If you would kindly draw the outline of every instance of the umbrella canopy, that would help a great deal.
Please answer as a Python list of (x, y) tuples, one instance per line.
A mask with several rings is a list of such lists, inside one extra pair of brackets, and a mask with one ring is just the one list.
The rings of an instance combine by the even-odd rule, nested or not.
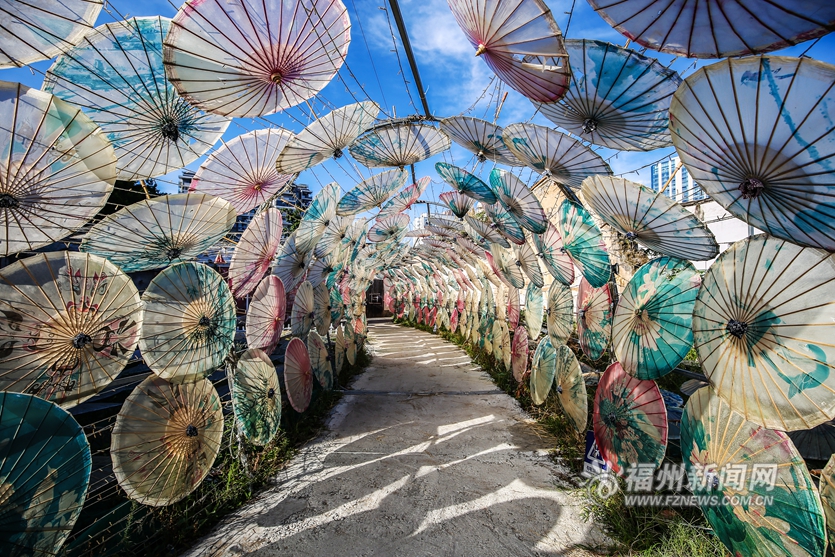
[(511, 247), (503, 235), (497, 230), (494, 224), (481, 221), (472, 216), (466, 215), (465, 221), (469, 227), (468, 234), (477, 240), (479, 235), (485, 241), (489, 243), (495, 243), (505, 248)]
[(407, 210), (419, 199), (431, 182), (430, 177), (423, 177), (413, 184), (404, 188), (399, 192), (390, 198), (382, 207), (377, 216), (378, 220), (386, 217), (395, 215)]
[(206, 379), (186, 384), (172, 384), (152, 374), (136, 387), (126, 399), (117, 417), (112, 433), (110, 452), (114, 472), (119, 484), (130, 498), (142, 504), (156, 507), (170, 505), (181, 500), (198, 487), (210, 470), (220, 449), (223, 432), (223, 414), (220, 399), (211, 382)]
[(511, 366), (514, 379), (518, 382), (522, 381), (528, 365), (529, 345), (528, 347), (529, 337), (527, 331), (524, 326), (517, 326), (513, 332), (513, 336), (511, 350)]
[(574, 281), (574, 264), (571, 257), (565, 249), (559, 230), (549, 220), (547, 223), (547, 229), (543, 234), (533, 234), (533, 242), (549, 273), (559, 282), (566, 285), (571, 285)]
[(261, 446), (268, 444), (278, 432), (281, 414), (281, 398), (278, 375), (275, 368), (268, 355), (260, 349), (250, 348), (241, 355), (235, 367), (232, 386), (232, 406), (239, 429), (249, 441)]
[(327, 335), (331, 322), (332, 316), (331, 309), (332, 311), (330, 292), (326, 284), (321, 284), (314, 288), (314, 314), (313, 327), (318, 331), (320, 335)]
[(314, 290), (309, 281), (303, 281), (296, 291), (291, 313), (291, 331), (294, 336), (305, 337), (308, 333), (313, 325), (315, 315), (314, 306)]
[(273, 274), (280, 278), (286, 289), (290, 291), (294, 290), (302, 281), (307, 273), (312, 254), (309, 252), (302, 252), (296, 248), (295, 230), (286, 240), (279, 254), (273, 267)]
[(547, 218), (539, 201), (524, 182), (511, 173), (495, 167), (490, 173), (490, 185), (499, 202), (517, 222), (522, 227), (536, 234), (544, 233), (547, 229)]
[(368, 242), (385, 242), (391, 240), (396, 240), (407, 230), (410, 220), (408, 214), (398, 213), (398, 214), (382, 218), (376, 222), (368, 231), (367, 238)]
[[(701, 507), (714, 532), (734, 555), (824, 555), (826, 543), (823, 509), (805, 463), (784, 433), (762, 427), (745, 419), (709, 389), (702, 388), (687, 401), (681, 420), (681, 447), (683, 460), (691, 477), (690, 488), (696, 496), (714, 496), (720, 503)], [(747, 502), (748, 498), (769, 497), (771, 504)], [(765, 469), (771, 477), (764, 480), (756, 477), (758, 468)], [(734, 467), (738, 474), (728, 474)]]
[(656, 379), (672, 371), (686, 356), (693, 344), (692, 317), (697, 294), (701, 283), (700, 276), (691, 263), (684, 260), (664, 256), (653, 260), (641, 267), (628, 283), (619, 300), (612, 329), (614, 352), (626, 372), (640, 379)]
[(582, 143), (567, 135), (546, 127), (534, 124), (513, 124), (505, 127), (502, 139), (515, 156), (528, 167), (549, 177), (557, 182), (576, 189), (580, 188), (583, 180), (592, 174), (612, 174), (611, 170), (606, 162), (596, 153)]
[(3, 6), (4, 20), (0, 28), (0, 69), (18, 67), (53, 58), (77, 44), (92, 28), (103, 6), (102, 0), (45, 0), (34, 4), (23, 2), (5, 2)]
[(613, 291), (615, 287), (613, 283), (608, 283), (599, 288), (592, 287), (587, 280), (583, 277), (578, 288), (577, 301), (577, 325), (578, 341), (584, 354), (592, 360), (598, 360), (602, 357), (609, 345), (611, 338), (616, 295)]
[(829, 457), (829, 459), (826, 465), (821, 472), (820, 479), (820, 495), (826, 521), (827, 538), (830, 540), (835, 539), (835, 455)]
[(536, 254), (530, 244), (526, 242), (520, 246), (515, 247), (516, 263), (522, 270), (529, 279), (530, 284), (534, 285), (539, 288), (544, 287), (544, 278), (542, 274)]
[(439, 200), (448, 206), (455, 216), (463, 219), (472, 208), (475, 202), (473, 198), (457, 191), (440, 193)]
[(835, 261), (830, 253), (814, 248), (804, 248), (763, 234), (736, 243), (719, 257), (705, 274), (694, 308), (692, 325), (695, 345), (704, 372), (717, 394), (748, 420), (761, 425), (785, 431), (810, 428), (835, 418), (835, 373), (835, 347), (832, 342), (833, 328), (830, 312), (835, 300)]
[(425, 123), (408, 122), (406, 123), (380, 124), (357, 138), (349, 148), (351, 155), (359, 162), (368, 167), (399, 167), (400, 169), (424, 160), (449, 149), (451, 140), (435, 126)]
[(551, 389), (555, 377), (557, 353), (552, 344), (550, 338), (545, 336), (538, 344), (534, 354), (531, 367), (530, 384), (530, 391), (532, 400), (535, 405), (540, 405), (544, 403)]
[(544, 315), (544, 297), (541, 288), (533, 284), (529, 284), (526, 290), (525, 303), (525, 325), (528, 331), (530, 338), (534, 340), (539, 337), (543, 323)]
[(699, 261), (713, 259), (719, 252), (719, 247), (710, 229), (692, 213), (671, 198), (653, 191), (640, 184), (618, 177), (595, 175), (585, 179), (582, 185), (582, 195), (590, 210), (597, 214), (604, 222), (626, 236), (628, 240), (637, 242), (658, 253), (684, 259)]
[(592, 143), (614, 149), (644, 151), (671, 146), (668, 128), (668, 111), (671, 97), (682, 80), (675, 71), (664, 67), (656, 60), (642, 55), (632, 50), (597, 40), (578, 39), (565, 41), (572, 78), (567, 94), (558, 103), (538, 104), (537, 109), (556, 125)]
[(491, 244), (489, 250), (484, 253), (492, 270), (504, 283), (515, 288), (524, 288), (524, 277), (520, 267), (513, 256), (512, 252), (501, 247), (497, 244)]
[(89, 230), (80, 246), (79, 250), (107, 258), (126, 272), (154, 269), (195, 258), (215, 244), (227, 234), (235, 223), (237, 215), (233, 206), (225, 200), (204, 194), (193, 193), (169, 195), (143, 200), (123, 208), (105, 218)]
[(510, 329), (514, 329), (518, 326), (521, 314), (519, 289), (511, 286), (507, 288), (507, 319)]
[(337, 383), (339, 373), (341, 373), (345, 359), (347, 346), (345, 336), (343, 331), (343, 327), (337, 324), (333, 350), (334, 356), (334, 383)]
[(236, 298), (240, 298), (252, 292), (269, 270), (280, 246), (283, 226), (280, 209), (272, 207), (258, 214), (252, 219), (236, 245), (229, 267), (228, 276), (232, 292)]
[(505, 237), (508, 241), (521, 246), (527, 239), (524, 231), (514, 218), (504, 208), (498, 201), (492, 205), (482, 205), (482, 207), (492, 222), (492, 227)]
[(228, 116), (251, 117), (267, 115), (296, 105), (314, 96), (330, 82), (344, 62), (350, 41), (350, 22), (346, 7), (338, 0), (304, 0), (299, 3), (288, 3), (277, 0), (231, 4), (190, 0), (180, 8), (165, 39), (164, 52), (166, 74), (180, 95), (207, 111)]
[(497, 202), (497, 197), (492, 189), (478, 177), (461, 168), (442, 162), (435, 163), (436, 172), (440, 175), (443, 180), (457, 191), (466, 195), (480, 202), (488, 204), (492, 204)]
[(139, 343), (139, 347), (146, 364), (158, 376), (174, 383), (185, 383), (197, 381), (210, 374), (223, 363), (233, 346), (236, 322), (236, 312), (234, 300), (226, 283), (219, 274), (206, 265), (186, 262), (174, 265), (159, 273), (150, 283), (142, 296), (144, 307), (144, 319)]
[(581, 273), (593, 287), (598, 288), (609, 282), (611, 275), (611, 265), (603, 237), (588, 211), (578, 204), (565, 199), (559, 208), (559, 229), (563, 244), (563, 248), (570, 257)]
[(180, 97), (166, 78), (162, 57), (162, 41), (170, 29), (171, 20), (160, 17), (141, 17), (105, 24), (86, 34), (79, 44), (58, 57), (45, 76), (43, 90), (79, 107), (97, 124), (114, 146), (117, 162), (118, 179), (131, 181), (160, 176), (179, 169), (193, 162), (208, 151), (224, 133), (230, 122), (227, 118), (202, 112)]
[[(9, 123), (0, 134), (7, 160), (0, 185), (0, 255), (6, 256), (26, 250), (32, 250), (52, 243), (65, 237), (92, 219), (104, 205), (113, 188), (116, 177), (116, 160), (114, 150), (97, 125), (78, 109), (54, 96), (19, 84), (0, 81), (0, 120)], [(13, 8), (23, 3), (11, 3)], [(0, 46), (4, 40), (0, 33)]]
[(30, 395), (0, 391), (0, 440), (0, 475), (3, 479), (3, 504), (0, 508), (0, 551), (6, 556), (55, 556), (69, 535), (81, 511), (86, 497), (91, 471), (91, 456), (90, 447), (83, 430), (70, 414), (54, 404)]
[(321, 258), (327, 255), (332, 255), (335, 261), (339, 260), (342, 252), (343, 244), (343, 240), (347, 240), (349, 231), (353, 223), (353, 219), (346, 217), (334, 216), (329, 222), (313, 250), (314, 257)]
[(625, 373), (620, 363), (616, 362), (609, 366), (600, 379), (596, 391), (593, 416), (593, 423), (595, 438), (602, 457), (613, 472), (617, 473), (637, 464), (649, 464), (658, 467), (663, 460), (667, 444), (667, 418), (666, 409), (658, 387), (653, 380), (640, 380)]
[(580, 435), (586, 431), (588, 416), (588, 401), (586, 387), (579, 362), (571, 349), (565, 345), (560, 345), (556, 350), (554, 388), (557, 394), (558, 403), (571, 424)]
[(306, 253), (313, 251), (331, 223), (336, 217), (336, 205), (339, 199), (340, 190), (339, 183), (331, 182), (320, 190), (306, 209), (295, 232), (296, 249), (301, 252)]
[(542, 102), (555, 102), (565, 94), (570, 80), (570, 73), (567, 64), (537, 67), (527, 63), (526, 56), (556, 57), (558, 61), (567, 56), (561, 32), (546, 4), (540, 0), (448, 0), (449, 5), (459, 25), (476, 52), (502, 81), (532, 100)]
[(810, 429), (806, 430), (798, 430), (787, 433), (795, 447), (804, 459), (822, 460), (826, 460), (835, 453), (835, 421), (829, 421)]
[(393, 193), (404, 185), (408, 177), (408, 173), (402, 169), (394, 169), (374, 175), (360, 183), (342, 197), (337, 206), (337, 215), (344, 216), (354, 215), (373, 208), (381, 206)]
[(487, 121), (467, 116), (454, 116), (441, 120), (440, 127), (453, 141), (476, 155), (479, 162), (484, 162), (489, 159), (494, 162), (511, 166), (525, 166), (511, 152), (504, 144), (501, 137), (502, 128)]
[(247, 346), (254, 348), (259, 348), (270, 354), (278, 344), (284, 324), (286, 308), (286, 295), (282, 281), (274, 275), (268, 275), (262, 279), (252, 296), (246, 315), (246, 336)]
[(827, 122), (835, 117), (835, 95), (831, 86), (835, 76), (835, 66), (810, 59), (766, 56), (721, 61), (702, 68), (687, 78), (674, 96), (670, 107), (672, 139), (682, 162), (692, 177), (708, 195), (734, 215), (760, 230), (795, 243), (835, 251), (835, 198), (832, 194), (833, 175), (830, 169), (835, 161), (835, 130)]
[(554, 281), (549, 288), (547, 296), (548, 304), (546, 315), (546, 322), (548, 333), (554, 345), (558, 346), (567, 342), (574, 328), (574, 299), (570, 286)]
[(315, 330), (311, 330), (308, 335), (307, 342), (307, 348), (309, 353), (311, 365), (314, 374), (321, 387), (326, 390), (332, 390), (334, 381), (332, 364), (327, 342)]
[(97, 256), (75, 252), (49, 252), (20, 260), (0, 270), (0, 390), (30, 393), (65, 407), (72, 407), (101, 391), (117, 377), (133, 354), (138, 341), (143, 318), (141, 300), (132, 280), (117, 267), (105, 259)]
[(780, 49), (824, 35), (835, 28), (835, 6), (821, 0), (806, 0), (791, 5), (755, 0), (738, 0), (726, 5), (679, 0), (663, 3), (652, 0), (589, 0), (591, 5), (603, 19), (618, 31), (644, 47), (688, 58), (718, 58), (742, 56)]
[(227, 142), (222, 142), (222, 146), (210, 154), (194, 175), (189, 190), (216, 196), (229, 201), (239, 214), (245, 213), (265, 203), (285, 190), (295, 177), (292, 173), (279, 173), (275, 167), (275, 160), (287, 144), (294, 137), (292, 133), (282, 128), (269, 128), (241, 134)]
[(294, 410), (301, 413), (306, 410), (311, 400), (313, 376), (309, 354), (304, 342), (298, 338), (293, 338), (286, 346), (284, 366), (284, 379), (285, 389), (290, 403)]
[(330, 158), (337, 159), (343, 156), (343, 151), (364, 131), (373, 123), (379, 113), (379, 107), (374, 101), (365, 101), (339, 108), (317, 119), (289, 141), (275, 161), (277, 172), (284, 174), (297, 173), (319, 164)]

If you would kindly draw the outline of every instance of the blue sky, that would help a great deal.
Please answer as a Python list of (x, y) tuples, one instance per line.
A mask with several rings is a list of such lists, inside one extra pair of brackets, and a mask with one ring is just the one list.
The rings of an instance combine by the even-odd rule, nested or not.
[[(440, 118), (463, 113), (491, 120), (495, 107), (497, 80), (483, 61), (474, 56), (474, 51), (457, 25), (445, 0), (401, 0), (401, 7), (433, 114)], [(408, 94), (394, 48), (396, 43), (405, 78), (411, 82), (412, 78), (393, 20), (381, 6), (387, 6), (384, 0), (344, 0), (349, 11), (352, 23), (352, 39), (346, 63), (338, 75), (312, 103), (317, 115), (329, 111), (328, 106), (340, 106), (368, 98), (377, 102), (388, 115), (404, 116), (422, 112), (416, 89), (412, 83)], [(576, 0), (570, 26), (568, 12), (572, 6), (572, 0), (545, 1), (567, 38), (591, 38), (624, 45), (627, 39), (607, 25), (584, 0)], [(352, 165), (345, 157), (339, 161), (332, 161), (302, 174), (298, 181), (309, 185), (315, 193), (326, 183), (336, 180), (346, 192), (361, 178), (368, 177), (372, 172), (358, 165)], [(110, 0), (107, 4), (109, 12), (103, 10), (96, 24), (104, 24), (125, 16), (161, 15), (171, 17), (176, 13), (175, 4), (159, 0)], [(274, 124), (298, 133), (311, 118), (306, 107), (258, 119), (235, 119), (224, 136), (227, 140), (242, 133)], [(673, 153), (673, 148), (644, 153), (620, 152), (604, 149), (597, 150), (609, 163), (616, 174), (628, 172)], [(453, 144), (452, 150), (415, 166), (419, 177), (429, 175), (434, 181), (423, 198), (434, 199), (446, 188), (433, 170), (434, 161), (442, 160), (461, 165), (472, 163), (471, 154)], [(498, 121), (502, 125), (528, 120), (534, 112), (534, 106), (518, 93), (503, 86), (502, 91), (510, 90)], [(28, 68), (4, 70), (4, 79), (40, 88), (43, 75), (51, 63), (43, 62)], [(835, 64), (835, 34), (822, 39), (808, 52), (808, 56)], [(678, 58), (671, 66), (685, 77), (706, 62)], [(811, 42), (775, 53), (796, 56), (807, 50)], [(173, 191), (178, 172), (160, 178), (164, 189)], [(645, 170), (626, 177), (648, 184), (649, 172)], [(658, 58), (665, 66), (674, 58), (649, 50), (644, 54)], [(529, 171), (523, 171), (522, 178), (532, 183), (534, 178)], [(535, 116), (534, 123), (551, 124), (541, 116)], [(196, 170), (201, 159), (188, 166)], [(484, 176), (490, 170), (487, 166), (481, 171)]]

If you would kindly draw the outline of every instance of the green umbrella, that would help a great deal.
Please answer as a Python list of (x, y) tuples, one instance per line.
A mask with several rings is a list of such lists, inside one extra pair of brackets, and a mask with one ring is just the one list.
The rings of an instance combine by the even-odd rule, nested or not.
[(315, 330), (311, 330), (308, 335), (307, 340), (307, 346), (313, 373), (321, 387), (326, 390), (331, 390), (333, 386), (333, 372), (330, 354), (327, 343)]
[(559, 218), (558, 227), (563, 243), (563, 247), (583, 275), (593, 287), (601, 287), (607, 283), (611, 276), (611, 264), (601, 232), (595, 224), (590, 214), (580, 205), (565, 199), (558, 209)]
[(552, 344), (550, 338), (545, 336), (538, 344), (534, 354), (531, 367), (530, 384), (530, 390), (532, 399), (534, 404), (539, 405), (543, 404), (549, 393), (556, 373), (556, 367), (557, 353)]
[(613, 330), (613, 346), (615, 354), (626, 372), (640, 379), (656, 379), (672, 371), (684, 358), (692, 346), (692, 315), (701, 278), (690, 262), (666, 256), (655, 259), (644, 265), (635, 273), (623, 292), (616, 309)]
[(30, 395), (0, 391), (0, 502), (0, 554), (10, 557), (49, 556), (56, 555), (73, 528), (84, 504), (91, 472), (91, 458), (90, 447), (82, 429), (72, 416), (55, 404)]
[(249, 349), (241, 355), (234, 372), (232, 393), (233, 409), (238, 424), (245, 437), (253, 443), (263, 446), (269, 443), (276, 434), (279, 428), (282, 407), (278, 376), (275, 367), (266, 353), (258, 349)]

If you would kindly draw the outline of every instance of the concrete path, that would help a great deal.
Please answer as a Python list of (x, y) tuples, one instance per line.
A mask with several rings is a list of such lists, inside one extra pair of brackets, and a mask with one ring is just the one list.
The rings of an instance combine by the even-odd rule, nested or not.
[(187, 552), (187, 556), (409, 556), (458, 556), (587, 555), (578, 545), (597, 546), (603, 537), (580, 517), (580, 501), (555, 486), (562, 471), (546, 455), (554, 443), (535, 428), (514, 399), (498, 391), (487, 375), (474, 366), (462, 349), (427, 333), (379, 321), (370, 323), (369, 345), (375, 359), (335, 408), (328, 423), (329, 432), (306, 446), (277, 479), (277, 485), (225, 520), (210, 535)]

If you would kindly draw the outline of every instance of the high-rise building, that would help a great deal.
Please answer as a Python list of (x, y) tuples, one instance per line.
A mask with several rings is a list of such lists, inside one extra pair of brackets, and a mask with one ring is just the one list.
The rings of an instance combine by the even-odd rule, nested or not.
[(413, 230), (416, 230), (425, 228), (427, 223), (427, 215), (424, 213), (420, 213), (419, 215), (413, 218), (411, 222)]
[[(664, 192), (666, 196), (679, 202), (685, 202), (702, 200), (708, 198), (702, 189), (692, 178), (685, 167), (681, 166)], [(651, 189), (656, 192), (668, 182), (671, 174), (679, 164), (679, 158), (674, 156), (669, 159), (654, 164), (651, 168)]]

